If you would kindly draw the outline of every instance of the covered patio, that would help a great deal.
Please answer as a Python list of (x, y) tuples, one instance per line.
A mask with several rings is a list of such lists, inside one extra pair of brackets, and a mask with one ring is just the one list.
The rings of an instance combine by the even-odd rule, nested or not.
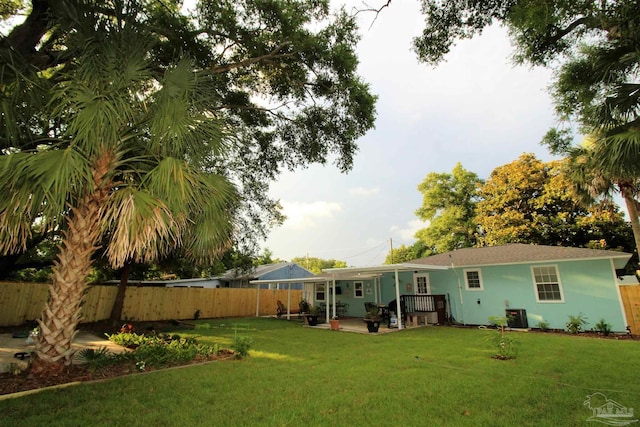
[[(429, 295), (416, 295), (415, 290), (411, 291), (411, 286), (407, 283), (408, 294), (401, 294), (400, 273), (426, 273), (430, 271), (448, 270), (448, 267), (422, 264), (402, 263), (376, 266), (337, 268), (323, 269), (323, 275), (302, 279), (256, 280), (249, 283), (258, 286), (265, 284), (288, 285), (289, 292), (286, 304), (287, 309), (286, 318), (291, 319), (291, 307), (297, 305), (297, 301), (291, 302), (291, 284), (296, 283), (302, 284), (304, 289), (303, 296), (310, 304), (318, 306), (323, 305), (323, 316), (327, 325), (330, 319), (339, 317), (347, 322), (350, 316), (362, 324), (362, 308), (358, 306), (349, 308), (349, 302), (356, 305), (369, 302), (382, 307), (386, 307), (385, 294), (387, 299), (393, 299), (397, 302), (393, 312), (397, 317), (397, 329), (402, 329), (406, 326), (403, 321), (407, 313), (402, 313), (405, 308), (413, 313), (418, 312), (435, 312), (435, 303), (433, 297)], [(346, 283), (348, 293), (353, 291), (355, 295), (347, 296), (342, 293), (342, 288), (337, 284)], [(259, 292), (256, 304), (256, 316), (258, 316), (259, 298)], [(356, 285), (361, 286), (360, 293), (356, 294)], [(364, 282), (367, 288), (365, 296)], [(353, 289), (349, 288), (353, 282)], [(323, 298), (316, 298), (319, 294)]]

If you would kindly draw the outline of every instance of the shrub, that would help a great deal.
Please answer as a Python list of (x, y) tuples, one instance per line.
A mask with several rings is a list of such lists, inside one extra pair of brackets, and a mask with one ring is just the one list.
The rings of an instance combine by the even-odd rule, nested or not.
[(569, 315), (569, 320), (566, 324), (566, 330), (568, 333), (575, 334), (583, 331), (583, 326), (587, 324), (586, 317), (581, 313), (577, 315)]
[(105, 346), (97, 350), (92, 348), (84, 348), (78, 352), (78, 356), (81, 362), (86, 364), (90, 370), (94, 371), (114, 362), (112, 355)]
[(608, 336), (611, 332), (611, 325), (604, 320), (606, 319), (601, 319), (594, 327), (594, 329), (598, 332), (604, 334), (602, 335)]
[(122, 333), (109, 336), (110, 340), (116, 343), (130, 348), (134, 348), (134, 351), (125, 356), (120, 357), (135, 360), (138, 369), (143, 370), (147, 367), (158, 367), (191, 361), (200, 358), (207, 359), (209, 356), (220, 353), (220, 347), (200, 344), (192, 337), (184, 338), (177, 334), (171, 335), (154, 335), (150, 336), (140, 335), (133, 333)]
[(539, 321), (537, 325), (540, 330), (544, 332), (548, 330), (549, 329), (549, 325), (548, 322), (543, 321)]
[(236, 353), (239, 357), (247, 357), (249, 349), (253, 342), (252, 338), (248, 336), (235, 335), (233, 342), (232, 348)]

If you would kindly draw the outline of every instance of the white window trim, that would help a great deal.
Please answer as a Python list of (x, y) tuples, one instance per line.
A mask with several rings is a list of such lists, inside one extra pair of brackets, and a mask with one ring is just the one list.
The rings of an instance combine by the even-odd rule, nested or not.
[[(536, 302), (542, 304), (551, 304), (564, 303), (565, 301), (563, 288), (559, 270), (558, 266), (554, 264), (548, 265), (539, 265), (531, 266), (531, 278), (533, 283), (534, 293), (536, 298)], [(560, 295), (560, 300), (540, 300), (537, 285), (535, 278), (535, 273), (534, 269), (541, 267), (553, 267), (555, 270), (558, 282), (559, 291)]]
[[(365, 291), (364, 282), (360, 281), (355, 281), (357, 282), (353, 282), (354, 299), (355, 298), (361, 299), (364, 298)], [(357, 288), (356, 284), (360, 284), (361, 286), (362, 295), (358, 296), (356, 293)]]
[[(429, 273), (414, 273), (413, 278), (414, 294), (417, 295), (429, 295), (431, 294), (431, 290), (430, 279)], [(418, 280), (419, 277), (425, 277), (427, 286), (426, 293), (420, 292), (419, 293)]]
[[(472, 268), (474, 269), (464, 269), (463, 271), (465, 282), (465, 289), (468, 291), (484, 291), (484, 287), (481, 270), (477, 268)], [(480, 286), (479, 288), (471, 288), (469, 285), (467, 273), (472, 271), (478, 273), (479, 282)]]

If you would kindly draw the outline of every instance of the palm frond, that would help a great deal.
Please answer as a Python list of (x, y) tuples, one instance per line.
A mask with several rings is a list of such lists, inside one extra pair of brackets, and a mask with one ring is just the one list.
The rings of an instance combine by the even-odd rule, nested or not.
[(120, 189), (113, 194), (105, 211), (105, 225), (108, 229), (110, 239), (106, 253), (108, 259), (112, 266), (117, 267), (121, 266), (129, 259), (139, 262), (147, 262), (155, 259), (181, 244), (181, 237), (185, 224), (177, 221), (163, 202), (149, 193), (131, 186)]
[(56, 227), (60, 218), (64, 213), (75, 195), (86, 190), (92, 181), (91, 171), (87, 159), (71, 148), (60, 150), (47, 150), (35, 153), (16, 153), (0, 156), (0, 181), (2, 188), (0, 195), (0, 211), (2, 215), (0, 219), (0, 234), (5, 250), (19, 250), (30, 236), (29, 228), (36, 222), (45, 229)]
[(201, 73), (194, 73), (191, 61), (183, 60), (173, 68), (167, 71), (160, 83), (161, 87), (153, 96), (153, 102), (150, 106), (149, 136), (148, 147), (149, 151), (161, 156), (201, 158), (207, 155), (220, 155), (225, 149), (228, 142), (222, 122), (213, 112), (216, 106), (215, 89), (209, 84), (209, 80)]
[(596, 167), (607, 172), (607, 174), (613, 177), (629, 179), (628, 178), (640, 176), (640, 129), (635, 128), (631, 128), (621, 132), (599, 138), (598, 142), (595, 147)]

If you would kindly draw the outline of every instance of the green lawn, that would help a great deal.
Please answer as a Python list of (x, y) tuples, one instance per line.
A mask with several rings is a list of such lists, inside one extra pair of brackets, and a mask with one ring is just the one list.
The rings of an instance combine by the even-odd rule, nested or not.
[(517, 333), (519, 351), (516, 360), (501, 361), (490, 358), (494, 352), (486, 341), (487, 330), (440, 327), (418, 328), (377, 336), (303, 328), (299, 323), (272, 319), (200, 321), (212, 326), (192, 331), (204, 342), (230, 344), (235, 332), (232, 323), (246, 323), (249, 329), (237, 333), (251, 336), (254, 341), (250, 357), (241, 361), (221, 362), (132, 376), (103, 383), (81, 385), (0, 402), (0, 425), (15, 426), (143, 426), (339, 426), (390, 425), (413, 426), (438, 425), (467, 426), (551, 426), (594, 425), (586, 421), (593, 413), (582, 404), (588, 395), (597, 392), (629, 408), (640, 408), (640, 342), (592, 339), (581, 337), (534, 333)]

